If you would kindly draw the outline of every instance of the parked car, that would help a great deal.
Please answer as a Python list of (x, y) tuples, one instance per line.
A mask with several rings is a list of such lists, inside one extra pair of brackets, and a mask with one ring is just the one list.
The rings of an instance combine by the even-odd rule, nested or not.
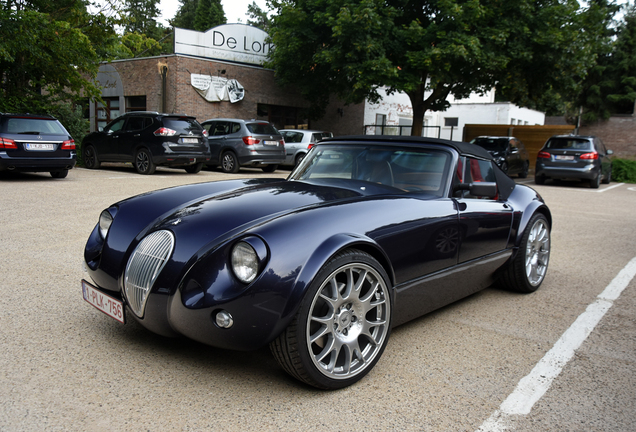
[(526, 178), (529, 170), (529, 156), (522, 142), (518, 139), (514, 137), (500, 136), (481, 136), (473, 139), (471, 142), (487, 150), (493, 157), (498, 166), (508, 175), (512, 175), (516, 174), (521, 178)]
[(237, 173), (241, 166), (261, 168), (265, 172), (274, 172), (285, 159), (285, 148), (283, 138), (278, 130), (268, 122), (259, 120), (248, 120), (219, 118), (206, 120), (202, 124), (209, 134), (209, 140), (212, 157), (208, 165), (216, 167), (220, 165), (223, 172), (230, 173)]
[(291, 166), (298, 165), (306, 155), (309, 149), (319, 142), (324, 139), (333, 137), (333, 133), (329, 132), (312, 130), (285, 129), (280, 130), (285, 142), (286, 158), (282, 165)]
[(207, 133), (194, 117), (178, 114), (165, 114), (144, 111), (127, 113), (115, 119), (101, 130), (87, 135), (82, 142), (82, 152), (84, 164), (89, 169), (99, 168), (102, 162), (131, 162), (139, 174), (153, 174), (159, 165), (175, 168), (182, 168), (189, 173), (198, 173), (211, 157), (206, 135)]
[(241, 179), (188, 185), (148, 193), (113, 204), (103, 211), (86, 244), (84, 256), (90, 281), (82, 280), (84, 300), (123, 324), (132, 318), (151, 331), (167, 336), (183, 335), (218, 348), (252, 351), (268, 344), (280, 364), (289, 374), (317, 388), (336, 389), (355, 383), (372, 369), (385, 349), (392, 328), (490, 286), (495, 281), (512, 290), (528, 294), (538, 289), (544, 280), (549, 263), (552, 217), (542, 198), (528, 186), (518, 185), (500, 170), (486, 151), (471, 144), (424, 138), (367, 136), (328, 139), (319, 143), (287, 179)]
[(0, 113), (0, 171), (33, 172), (49, 172), (53, 178), (65, 178), (76, 163), (76, 148), (74, 140), (61, 123), (54, 117), (47, 115), (17, 114)]
[(601, 181), (606, 184), (611, 182), (612, 162), (609, 156), (613, 154), (612, 150), (606, 149), (600, 138), (592, 136), (562, 135), (549, 138), (538, 154), (535, 171), (535, 184), (543, 184), (549, 179), (588, 181), (591, 188), (598, 188)]

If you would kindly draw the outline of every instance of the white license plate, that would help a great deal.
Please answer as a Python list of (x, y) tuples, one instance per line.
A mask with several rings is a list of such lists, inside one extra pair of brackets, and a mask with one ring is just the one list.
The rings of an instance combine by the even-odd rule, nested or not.
[(55, 148), (54, 144), (43, 144), (35, 143), (37, 144), (30, 143), (26, 143), (25, 146), (26, 150), (39, 151), (51, 151), (55, 150)]
[(198, 139), (196, 138), (182, 138), (182, 142), (188, 144), (196, 144), (198, 143)]
[(122, 302), (108, 295), (101, 292), (85, 280), (82, 280), (82, 286), (83, 296), (86, 301), (93, 306), (107, 315), (122, 323), (125, 323), (124, 310), (124, 306)]
[(556, 155), (555, 158), (557, 160), (564, 160), (569, 161), (574, 160), (574, 156), (562, 155)]
[(270, 145), (274, 146), (279, 144), (278, 141), (264, 141), (265, 146), (266, 145)]

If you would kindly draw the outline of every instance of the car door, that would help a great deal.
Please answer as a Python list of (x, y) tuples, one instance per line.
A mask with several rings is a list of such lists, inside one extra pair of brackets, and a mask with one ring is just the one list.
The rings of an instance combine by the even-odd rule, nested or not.
[(118, 161), (118, 144), (126, 119), (122, 117), (115, 120), (107, 125), (100, 134), (100, 139), (94, 142), (99, 159), (103, 161)]
[(211, 153), (211, 161), (214, 161), (214, 164), (220, 164), (221, 151), (225, 143), (227, 128), (227, 122), (223, 121), (214, 121), (205, 122), (201, 125), (208, 131), (208, 142)]
[[(513, 208), (506, 202), (491, 198), (471, 195), (465, 190), (461, 196), (456, 198), (458, 203), (460, 228), (462, 232), (462, 240), (459, 251), (458, 263), (464, 263), (474, 260), (479, 260), (506, 249), (510, 234), (513, 217)], [(494, 162), (490, 161), (467, 157), (463, 159), (463, 183), (496, 182)]]
[(118, 150), (118, 158), (123, 161), (132, 161), (139, 146), (142, 142), (142, 131), (147, 127), (151, 125), (153, 121), (151, 117), (137, 116), (130, 116), (119, 135), (117, 142)]
[(522, 168), (521, 155), (519, 148), (519, 144), (518, 140), (514, 139), (510, 139), (507, 152), (508, 156), (508, 164), (510, 173), (516, 173), (520, 172)]

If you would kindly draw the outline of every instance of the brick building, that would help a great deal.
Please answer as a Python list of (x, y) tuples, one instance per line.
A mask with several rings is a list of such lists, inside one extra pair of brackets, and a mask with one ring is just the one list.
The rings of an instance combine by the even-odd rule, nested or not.
[[(162, 56), (115, 61), (101, 64), (97, 79), (102, 88), (103, 104), (94, 101), (90, 107), (91, 131), (96, 130), (125, 112), (144, 110), (192, 115), (200, 121), (221, 117), (268, 120), (278, 128), (309, 128), (329, 130), (338, 135), (362, 134), (364, 106), (346, 106), (334, 98), (324, 118), (318, 121), (308, 121), (306, 111), (310, 104), (295, 90), (277, 85), (273, 70), (262, 68), (262, 63), (266, 55), (265, 33), (258, 29), (240, 24), (230, 24), (211, 29), (204, 33), (175, 29), (175, 54)], [(244, 89), (242, 100), (231, 102), (227, 100), (209, 100), (202, 93), (198, 79), (203, 79), (204, 85), (218, 85), (234, 80)]]

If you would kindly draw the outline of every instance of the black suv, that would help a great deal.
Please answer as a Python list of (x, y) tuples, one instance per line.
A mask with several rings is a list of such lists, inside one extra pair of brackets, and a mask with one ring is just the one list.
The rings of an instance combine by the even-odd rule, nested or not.
[(70, 170), (75, 166), (76, 160), (75, 143), (73, 139), (59, 121), (53, 117), (47, 115), (13, 114), (0, 113), (0, 171), (43, 172), (49, 172), (53, 178), (65, 178)]
[(518, 139), (514, 137), (504, 136), (479, 136), (470, 142), (477, 145), (488, 151), (493, 157), (497, 165), (508, 175), (518, 174), (519, 178), (526, 178), (529, 170), (529, 156), (522, 142)]
[(100, 131), (89, 134), (82, 140), (82, 152), (84, 164), (87, 168), (93, 169), (98, 168), (102, 162), (132, 162), (139, 174), (154, 174), (157, 165), (183, 168), (189, 173), (198, 173), (211, 157), (207, 139), (207, 133), (194, 117), (178, 114), (162, 114), (155, 112), (131, 112), (118, 117), (107, 125)]

